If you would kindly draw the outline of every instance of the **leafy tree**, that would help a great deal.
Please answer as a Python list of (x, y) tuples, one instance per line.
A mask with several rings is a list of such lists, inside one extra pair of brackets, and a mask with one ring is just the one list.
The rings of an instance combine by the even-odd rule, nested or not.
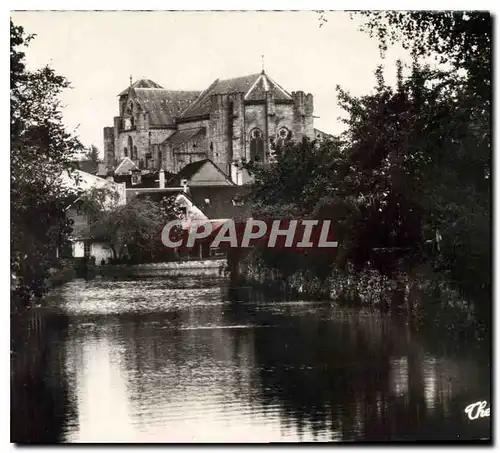
[(98, 148), (94, 145), (91, 145), (90, 147), (85, 154), (85, 157), (92, 162), (92, 173), (97, 173), (99, 163), (103, 162), (102, 161), (100, 157)]
[(480, 294), (487, 294), (489, 287), (489, 206), (490, 192), (489, 171), (490, 165), (489, 146), (479, 125), (480, 120), (463, 77), (448, 71), (434, 70), (414, 63), (409, 76), (403, 78), (403, 66), (399, 62), (396, 67), (398, 84), (394, 87), (386, 86), (381, 67), (375, 71), (376, 83), (373, 93), (356, 98), (338, 87), (340, 104), (347, 113), (347, 131), (338, 139), (324, 143), (305, 142), (290, 145), (279, 152), (276, 164), (268, 167), (251, 162), (245, 165), (257, 180), (252, 194), (256, 215), (285, 215), (333, 219), (340, 244), (339, 253), (325, 257), (293, 258), (280, 252), (264, 250), (260, 252), (267, 264), (289, 275), (301, 267), (313, 269), (315, 275), (325, 279), (324, 272), (332, 265), (344, 267), (349, 262), (360, 268), (370, 263), (389, 276), (401, 270), (408, 270), (417, 263), (426, 262), (448, 280), (477, 302), (476, 309), (480, 319), (487, 320), (486, 304), (482, 302)]
[(365, 19), (362, 28), (372, 36), (379, 39), (381, 52), (387, 50), (388, 45), (399, 42), (417, 58), (428, 57), (435, 57), (439, 63), (450, 66), (453, 71), (464, 71), (469, 88), (480, 97), (482, 102), (491, 102), (492, 34), (492, 18), (490, 12), (472, 11), (448, 11), (440, 12), (418, 11), (367, 11), (352, 14), (360, 15)]
[(68, 81), (48, 67), (33, 71), (26, 69), (23, 47), (27, 46), (33, 37), (25, 34), (23, 28), (10, 23), (11, 46), (10, 52), (11, 68), (11, 180), (11, 270), (13, 277), (13, 302), (26, 304), (35, 297), (40, 297), (45, 289), (44, 280), (48, 275), (48, 271), (55, 261), (57, 248), (68, 236), (70, 229), (65, 219), (64, 210), (70, 202), (72, 195), (70, 190), (61, 185), (60, 176), (64, 171), (71, 172), (70, 158), (82, 148), (78, 139), (68, 133), (63, 126), (59, 96), (62, 90), (69, 86)]
[(483, 322), (490, 320), (491, 226), (491, 71), (492, 19), (488, 12), (394, 12), (362, 12), (365, 19), (363, 29), (379, 39), (381, 50), (385, 50), (388, 45), (398, 41), (417, 58), (435, 56), (443, 71), (420, 71), (414, 76), (417, 114), (420, 118), (417, 123), (418, 127), (408, 144), (419, 147), (420, 159), (413, 166), (413, 178), (420, 181), (418, 188), (421, 194), (421, 206), (424, 213), (424, 230), (442, 239), (434, 258), (444, 274), (469, 297), (476, 301), (476, 313)]
[(170, 252), (161, 242), (162, 229), (167, 221), (178, 217), (179, 211), (172, 197), (163, 200), (159, 203), (146, 198), (136, 198), (124, 205), (117, 205), (105, 207), (100, 203), (99, 198), (94, 197), (91, 201), (86, 203), (89, 211), (95, 219), (90, 225), (88, 233), (89, 238), (105, 243), (112, 252), (114, 261), (122, 261), (127, 258), (137, 262), (143, 262), (167, 259)]
[(119, 193), (109, 187), (91, 187), (90, 189), (79, 193), (78, 198), (74, 201), (79, 203), (80, 207), (80, 210), (89, 216), (89, 218), (98, 218), (104, 211), (115, 209), (119, 206), (120, 198)]
[[(250, 198), (254, 218), (264, 219), (331, 219), (336, 227), (335, 232), (343, 248), (343, 221), (350, 222), (349, 218), (338, 214), (344, 211), (339, 207), (349, 205), (342, 197), (342, 188), (336, 182), (341, 181), (346, 170), (346, 162), (340, 141), (332, 139), (322, 143), (305, 140), (300, 143), (291, 142), (284, 146), (275, 150), (275, 163), (269, 166), (256, 162), (246, 162), (242, 166), (253, 175), (255, 180)], [(311, 252), (271, 249), (263, 247), (256, 250), (268, 267), (279, 270), (284, 280), (300, 269), (311, 269), (319, 276), (326, 279), (331, 265), (337, 260), (337, 254), (330, 251), (323, 253), (317, 250)]]

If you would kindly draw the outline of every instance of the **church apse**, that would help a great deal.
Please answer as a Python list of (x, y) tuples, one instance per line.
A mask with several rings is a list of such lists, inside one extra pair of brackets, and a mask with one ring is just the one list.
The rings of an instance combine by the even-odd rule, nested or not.
[(209, 158), (238, 185), (249, 181), (249, 177), (243, 177), (234, 169), (244, 160), (259, 160), (265, 163), (272, 162), (272, 151), (276, 145), (284, 143), (289, 140), (300, 141), (305, 137), (315, 139), (313, 120), (313, 96), (302, 91), (288, 92), (263, 72), (230, 79), (217, 79), (203, 92), (166, 90), (154, 82), (143, 78), (119, 94), (119, 116), (114, 118), (114, 127), (105, 129), (105, 154), (108, 170), (126, 157), (132, 159), (143, 171), (163, 169), (172, 172), (177, 172), (187, 164)]

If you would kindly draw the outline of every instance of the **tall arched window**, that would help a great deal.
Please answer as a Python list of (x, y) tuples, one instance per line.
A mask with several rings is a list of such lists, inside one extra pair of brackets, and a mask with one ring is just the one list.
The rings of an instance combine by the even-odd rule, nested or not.
[(138, 158), (137, 151), (137, 146), (134, 145), (133, 150), (133, 159), (137, 159)]
[(263, 135), (261, 130), (256, 128), (251, 131), (250, 136), (250, 160), (260, 162), (264, 162), (264, 144)]
[(134, 151), (133, 140), (131, 136), (129, 136), (128, 139), (128, 149), (130, 150), (131, 158), (134, 159)]
[(130, 100), (128, 105), (128, 109), (127, 109), (129, 114), (132, 115), (134, 114), (134, 104), (133, 100)]
[[(128, 104), (127, 104), (124, 121), (124, 126), (125, 130), (129, 130), (134, 128), (135, 126), (135, 105), (133, 100), (130, 100)], [(132, 152), (132, 150), (129, 146), (130, 152)]]

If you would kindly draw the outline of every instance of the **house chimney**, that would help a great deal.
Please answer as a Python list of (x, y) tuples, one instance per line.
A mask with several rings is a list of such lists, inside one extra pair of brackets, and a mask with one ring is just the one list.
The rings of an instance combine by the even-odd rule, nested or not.
[(165, 173), (163, 169), (160, 169), (159, 174), (159, 188), (164, 189), (165, 187)]
[(181, 181), (181, 185), (183, 188), (184, 193), (187, 193), (188, 191), (188, 181), (186, 179), (182, 179)]

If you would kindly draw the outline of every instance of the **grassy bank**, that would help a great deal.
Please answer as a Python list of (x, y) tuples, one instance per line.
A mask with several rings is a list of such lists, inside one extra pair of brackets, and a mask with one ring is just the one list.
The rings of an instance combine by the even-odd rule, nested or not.
[(475, 341), (481, 343), (488, 338), (488, 328), (477, 321), (474, 304), (464, 298), (444, 277), (423, 264), (395, 273), (391, 279), (370, 266), (361, 270), (349, 267), (345, 272), (333, 267), (326, 278), (321, 280), (308, 269), (302, 269), (286, 276), (276, 269), (270, 269), (255, 255), (249, 254), (237, 264), (237, 275), (233, 277), (233, 285), (258, 287), (269, 293), (280, 293), (298, 299), (333, 301), (344, 305), (369, 308), (392, 314), (404, 319), (416, 329), (421, 330), (456, 341)]

